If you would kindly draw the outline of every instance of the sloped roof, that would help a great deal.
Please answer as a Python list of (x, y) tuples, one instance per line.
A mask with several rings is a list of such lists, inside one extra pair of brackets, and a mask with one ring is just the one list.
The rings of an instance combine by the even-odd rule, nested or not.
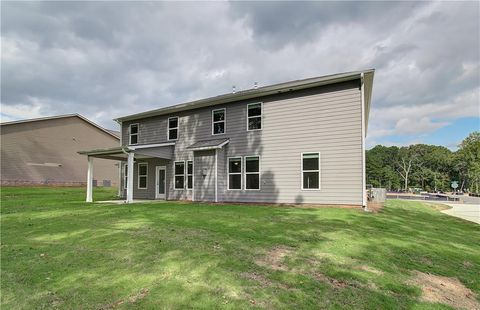
[(222, 139), (215, 139), (199, 141), (187, 147), (187, 149), (192, 150), (206, 150), (220, 148), (229, 142), (229, 138), (226, 138)]
[(120, 135), (121, 134), (117, 131), (107, 129), (97, 124), (83, 116), (79, 114), (75, 113), (73, 114), (69, 114), (52, 116), (46, 117), (29, 119), (6, 122), (4, 122), (0, 123), (1, 126), (5, 126), (10, 125), (25, 123), (41, 121), (46, 121), (56, 119), (73, 117), (77, 117), (93, 126), (110, 135), (116, 138), (117, 139), (119, 139)]
[(242, 100), (255, 98), (268, 95), (287, 92), (304, 89), (346, 81), (358, 79), (364, 76), (365, 90), (365, 111), (366, 127), (368, 124), (368, 117), (370, 106), (372, 87), (373, 83), (374, 69), (367, 69), (369, 70), (355, 71), (323, 76), (293, 81), (246, 90), (234, 93), (230, 93), (212, 97), (179, 104), (125, 116), (113, 119), (120, 123), (125, 121), (134, 120), (142, 118), (161, 115), (210, 106)]

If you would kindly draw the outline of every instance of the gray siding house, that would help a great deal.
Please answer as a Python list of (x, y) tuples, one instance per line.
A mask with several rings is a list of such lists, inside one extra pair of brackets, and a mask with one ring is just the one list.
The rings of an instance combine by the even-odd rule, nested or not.
[[(122, 166), (120, 195), (130, 202), (134, 199), (158, 199), (218, 202), (292, 203), (366, 205), (365, 178), (365, 138), (367, 130), (374, 73), (374, 69), (313, 78), (272, 85), (195, 101), (126, 116), (115, 119), (121, 126), (121, 146), (114, 148), (79, 152), (88, 156), (89, 168), (93, 167), (93, 158), (122, 160)], [(91, 185), (87, 190), (87, 201), (92, 201)]]

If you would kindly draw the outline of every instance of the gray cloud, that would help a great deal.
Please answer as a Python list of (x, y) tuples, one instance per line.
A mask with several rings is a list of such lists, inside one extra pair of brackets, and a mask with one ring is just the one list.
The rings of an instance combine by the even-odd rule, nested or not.
[[(371, 141), (391, 135), (432, 130), (458, 117), (478, 115), (480, 75), (479, 3), (381, 2), (230, 2), (185, 3), (157, 2), (3, 2), (1, 14), (1, 36), (2, 42), (1, 93), (2, 115), (4, 119), (78, 112), (106, 126), (113, 127), (112, 118), (193, 99), (229, 92), (233, 84), (241, 88), (250, 88), (256, 80), (262, 85), (295, 79), (373, 67), (377, 69), (374, 86), (373, 108), (369, 134)], [(443, 113), (434, 112), (438, 106)]]

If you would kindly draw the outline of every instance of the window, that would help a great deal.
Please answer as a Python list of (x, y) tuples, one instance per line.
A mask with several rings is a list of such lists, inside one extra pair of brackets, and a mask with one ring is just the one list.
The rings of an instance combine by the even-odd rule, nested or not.
[(184, 189), (185, 177), (185, 162), (183, 161), (176, 161), (174, 165), (174, 188), (177, 189)]
[(247, 107), (247, 130), (249, 131), (256, 130), (260, 130), (262, 127), (262, 103), (254, 103), (252, 104), (248, 104)]
[(302, 189), (320, 189), (320, 153), (302, 153)]
[(223, 134), (225, 133), (226, 121), (226, 110), (225, 108), (223, 109), (212, 110), (212, 134), (215, 135), (219, 134)]
[(146, 163), (139, 163), (138, 166), (138, 189), (147, 189), (148, 170), (148, 164)]
[(178, 138), (179, 117), (171, 117), (169, 118), (168, 119), (168, 140), (177, 140)]
[(138, 124), (130, 124), (129, 129), (129, 144), (133, 145), (138, 143)]
[(259, 190), (260, 188), (260, 157), (258, 156), (246, 156), (245, 159), (245, 189), (248, 190)]
[(231, 190), (242, 189), (242, 158), (240, 157), (237, 157), (233, 158), (229, 158), (228, 161), (228, 189)]
[(187, 189), (192, 189), (193, 187), (193, 161), (189, 160), (191, 161), (187, 161)]
[(128, 180), (127, 176), (128, 172), (128, 166), (126, 163), (124, 166), (124, 176), (123, 174), (124, 180), (124, 189), (127, 189), (127, 184)]

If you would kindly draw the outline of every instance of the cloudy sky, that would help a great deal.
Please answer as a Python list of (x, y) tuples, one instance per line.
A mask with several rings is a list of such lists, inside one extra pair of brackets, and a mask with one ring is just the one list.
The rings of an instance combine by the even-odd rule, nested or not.
[(1, 117), (4, 121), (78, 112), (108, 128), (117, 128), (112, 118), (191, 100), (230, 92), (233, 84), (239, 89), (251, 88), (256, 80), (262, 85), (334, 73), (372, 68), (376, 70), (367, 144), (402, 145), (412, 143), (432, 143), (453, 147), (471, 131), (480, 129), (480, 10), (478, 2), (337, 2), (309, 2), (303, 3), (273, 2), (208, 2), (202, 3), (134, 2), (13, 2), (1, 1)]

